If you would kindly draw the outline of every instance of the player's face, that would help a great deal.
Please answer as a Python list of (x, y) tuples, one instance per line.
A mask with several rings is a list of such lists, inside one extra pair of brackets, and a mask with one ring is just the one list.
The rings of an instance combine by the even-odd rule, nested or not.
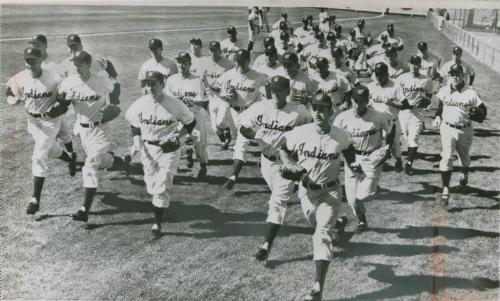
[(461, 60), (462, 54), (458, 53), (457, 54), (453, 54), (453, 59), (454, 57), (455, 62), (461, 62)]
[(156, 58), (161, 56), (162, 52), (163, 49), (160, 47), (151, 47), (149, 48), (151, 56)]
[(409, 66), (410, 70), (413, 74), (418, 75), (421, 68), (421, 64), (411, 64), (410, 62)]
[(457, 86), (464, 82), (464, 74), (460, 72), (457, 72), (450, 75), (450, 76), (452, 80), (452, 84), (455, 86)]
[(216, 61), (217, 61), (222, 57), (222, 53), (220, 48), (214, 48), (210, 49), (210, 50), (212, 54), (212, 58)]
[(38, 57), (26, 57), (25, 60), (25, 65), (32, 75), (38, 74), (41, 70), (41, 67), (42, 59)]
[(151, 94), (155, 99), (162, 95), (163, 86), (164, 86), (160, 81), (156, 80), (145, 80), (144, 82), (143, 80), (144, 90), (143, 89), (144, 93), (146, 95)]
[(67, 45), (71, 52), (71, 53), (75, 53), (75, 52), (83, 50), (82, 49), (82, 45), (78, 43), (72, 43)]
[(191, 62), (186, 60), (178, 60), (177, 62), (176, 60), (177, 68), (183, 75), (189, 75), (190, 73)]
[(190, 49), (193, 54), (197, 55), (197, 56), (201, 54), (201, 52), (202, 46), (198, 44), (194, 43), (196, 44), (191, 43), (193, 44), (190, 44)]
[(31, 43), (34, 49), (35, 48), (41, 50), (43, 53), (44, 49), (45, 51), (47, 47), (48, 46), (43, 43), (39, 41), (35, 40), (31, 42)]
[(285, 68), (287, 72), (290, 76), (295, 77), (298, 73), (300, 65), (294, 62), (293, 63), (289, 63), (284, 65)]
[(324, 121), (329, 121), (330, 117), (333, 114), (331, 106), (319, 105), (312, 105), (311, 108), (313, 122), (318, 123), (320, 123)]
[(245, 73), (249, 71), (249, 62), (244, 60), (240, 61), (237, 61), (237, 65), (238, 69), (241, 73)]
[(321, 64), (315, 68), (319, 71), (320, 75), (322, 75), (327, 76), (329, 72), (329, 65), (327, 64)]
[(290, 89), (280, 89), (280, 90), (274, 93), (273, 93), (275, 97), (276, 105), (279, 108), (281, 108), (285, 106), (287, 101), (287, 98), (290, 93)]
[(352, 99), (352, 103), (353, 109), (355, 116), (360, 117), (366, 112), (368, 104), (368, 98), (361, 98), (363, 99), (358, 99), (356, 100)]
[(267, 65), (271, 67), (275, 65), (277, 61), (277, 55), (268, 55), (270, 56), (266, 56)]
[(90, 74), (90, 63), (74, 61), (74, 64), (77, 70), (77, 72), (80, 76), (81, 77), (88, 77)]
[(235, 33), (230, 33), (228, 34), (230, 41), (235, 42), (237, 39), (237, 34)]
[(389, 78), (389, 76), (388, 74), (383, 72), (378, 72), (380, 73), (375, 73), (376, 78), (378, 83), (381, 85), (385, 85), (387, 82)]

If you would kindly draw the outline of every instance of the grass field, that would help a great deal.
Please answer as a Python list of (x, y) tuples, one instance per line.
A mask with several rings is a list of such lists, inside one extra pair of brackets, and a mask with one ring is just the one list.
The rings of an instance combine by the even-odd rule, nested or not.
[[(51, 161), (51, 177), (46, 180), (38, 221), (25, 214), (26, 203), (32, 193), (31, 168), (32, 140), (26, 130), (26, 114), (21, 106), (9, 107), (1, 101), (1, 228), (2, 234), (1, 299), (134, 300), (301, 300), (312, 284), (314, 272), (311, 237), (313, 230), (306, 222), (296, 199), (289, 206), (285, 226), (281, 230), (266, 265), (256, 263), (251, 256), (261, 241), (264, 229), (269, 192), (260, 175), (256, 157), (244, 168), (239, 182), (230, 193), (221, 186), (231, 169), (231, 151), (220, 152), (215, 135), (210, 136), (210, 162), (207, 179), (196, 180), (197, 165), (191, 170), (182, 162), (161, 238), (151, 239), (152, 206), (143, 181), (141, 165), (134, 161), (130, 172), (116, 171), (102, 172), (102, 179), (87, 227), (72, 221), (69, 215), (81, 206), (83, 191), (80, 171), (73, 179), (68, 176), (66, 165)], [(341, 213), (347, 214), (350, 220), (345, 239), (336, 246), (323, 297), (327, 300), (497, 300), (499, 291), (499, 160), (500, 132), (498, 119), (500, 107), (498, 101), (500, 76), (464, 53), (464, 59), (474, 65), (477, 75), (474, 85), (488, 106), (490, 118), (476, 127), (476, 137), (471, 151), (473, 158), (468, 192), (458, 192), (458, 175), (452, 178), (452, 200), (447, 212), (435, 200), (440, 181), (438, 169), (440, 145), (438, 132), (432, 130), (422, 137), (419, 160), (415, 162), (416, 174), (410, 177), (388, 169), (383, 175), (380, 195), (367, 205), (370, 231), (359, 235), (352, 235), (356, 224), (346, 204), (342, 204)], [(123, 109), (141, 95), (136, 77), (139, 67), (149, 56), (145, 45), (150, 37), (159, 37), (164, 41), (166, 54), (170, 56), (188, 48), (190, 37), (199, 36), (204, 42), (225, 37), (224, 27), (228, 25), (245, 25), (247, 8), (187, 8), (2, 6), (1, 82), (24, 68), (22, 54), (28, 38), (39, 32), (49, 36), (49, 53), (58, 61), (68, 56), (64, 37), (70, 33), (88, 34), (82, 37), (85, 49), (111, 57), (121, 76)], [(343, 19), (367, 17), (367, 27), (374, 35), (384, 30), (387, 23), (392, 22), (406, 43), (401, 57), (406, 61), (420, 40), (427, 40), (431, 50), (449, 60), (452, 43), (423, 19), (392, 15), (372, 19), (376, 14), (337, 11), (337, 18), (346, 29), (357, 22)], [(129, 126), (122, 117), (112, 123), (115, 134), (112, 138), (118, 154), (124, 153), (131, 144)], [(292, 21), (299, 21), (301, 16), (311, 13), (317, 18), (318, 11), (310, 9), (288, 9)], [(269, 16), (270, 21), (278, 20), (280, 9), (273, 9)], [(76, 145), (80, 163), (84, 155), (78, 141)], [(246, 28), (240, 28), (240, 38), (246, 39)]]

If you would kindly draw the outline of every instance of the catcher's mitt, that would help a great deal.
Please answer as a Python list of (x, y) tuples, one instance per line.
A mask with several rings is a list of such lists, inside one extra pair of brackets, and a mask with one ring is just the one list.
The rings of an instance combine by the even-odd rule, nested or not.
[(164, 153), (168, 153), (176, 151), (180, 146), (180, 142), (178, 136), (171, 136), (161, 140), (160, 145), (159, 145), (162, 150)]
[(108, 122), (118, 117), (121, 111), (120, 107), (116, 105), (110, 104), (108, 105), (107, 105), (101, 109), (102, 117), (101, 122), (104, 123)]
[(473, 107), (469, 109), (469, 111), (468, 115), (471, 120), (474, 121), (481, 123), (483, 122), (486, 116), (486, 111), (480, 107)]
[(296, 181), (300, 180), (302, 176), (306, 171), (303, 167), (295, 163), (286, 163), (288, 164), (283, 164), (280, 168), (280, 173), (283, 178), (289, 180)]

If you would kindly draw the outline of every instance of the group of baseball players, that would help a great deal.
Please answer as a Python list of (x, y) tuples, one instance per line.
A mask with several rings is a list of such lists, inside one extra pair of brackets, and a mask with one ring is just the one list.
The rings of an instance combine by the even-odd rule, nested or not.
[[(234, 140), (232, 172), (223, 186), (230, 190), (237, 182), (251, 145), (259, 147), (261, 173), (271, 192), (268, 204), (265, 238), (254, 257), (265, 262), (286, 215), (287, 203), (296, 190), (305, 216), (315, 229), (312, 239), (316, 273), (313, 287), (304, 300), (321, 300), (324, 282), (332, 256), (333, 242), (338, 239), (347, 223), (347, 217), (337, 217), (343, 195), (358, 220), (357, 233), (368, 230), (366, 203), (376, 194), (385, 161), (392, 156), (395, 160), (394, 170), (412, 175), (420, 137), (425, 125), (423, 112), (437, 105), (437, 112), (432, 124), (440, 129), (442, 148), (439, 167), (443, 186), (440, 196), (444, 206), (448, 205), (451, 173), (456, 153), (462, 165), (460, 185), (465, 187), (468, 181), (469, 151), (473, 136), (472, 121), (482, 122), (486, 116), (486, 107), (472, 87), (475, 73), (462, 59), (462, 50), (458, 46), (452, 49), (453, 59), (441, 66), (441, 59), (429, 51), (426, 41), (419, 42), (415, 53), (405, 63), (397, 57), (405, 43), (396, 33), (392, 23), (374, 40), (366, 32), (363, 18), (344, 37), (342, 25), (336, 23), (335, 17), (322, 8), (316, 25), (312, 16), (304, 17), (299, 28), (293, 28), (285, 12), (271, 28), (265, 15), (270, 8), (250, 7), (248, 45), (239, 40), (234, 25), (227, 28), (228, 39), (208, 42), (209, 56), (202, 55), (203, 41), (197, 37), (190, 39), (189, 48), (171, 59), (163, 55), (164, 43), (155, 37), (146, 42), (151, 57), (140, 66), (138, 78), (143, 94), (128, 107), (124, 115), (130, 126), (132, 137), (130, 152), (121, 158), (111, 151), (109, 123), (120, 115), (120, 85), (117, 81), (117, 73), (111, 61), (83, 50), (81, 38), (73, 33), (66, 38), (71, 55), (58, 65), (47, 54), (47, 37), (41, 34), (35, 35), (24, 52), (26, 68), (8, 80), (7, 99), (9, 104), (23, 103), (27, 113), (28, 129), (35, 143), (32, 159), (33, 193), (25, 213), (34, 214), (39, 211), (42, 188), (49, 169), (49, 157), (61, 159), (68, 164), (70, 177), (76, 174), (77, 155), (73, 149), (72, 138), (79, 135), (85, 156), (82, 174), (84, 193), (83, 206), (72, 216), (74, 220), (86, 222), (99, 182), (99, 169), (126, 168), (135, 155), (142, 162), (147, 193), (151, 195), (154, 212), (153, 234), (159, 235), (165, 210), (169, 205), (175, 176), (184, 148), (189, 168), (193, 167), (195, 159), (199, 162), (198, 179), (207, 176), (209, 127), (219, 137), (221, 151), (227, 151)], [(263, 40), (264, 52), (252, 61), (256, 37), (264, 26), (271, 31)], [(402, 136), (409, 148), (403, 165), (401, 146)], [(344, 172), (343, 186), (340, 177), (342, 167)]]

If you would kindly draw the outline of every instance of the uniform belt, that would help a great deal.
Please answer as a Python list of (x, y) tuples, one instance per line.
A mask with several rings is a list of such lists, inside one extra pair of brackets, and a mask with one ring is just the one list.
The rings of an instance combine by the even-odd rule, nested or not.
[(44, 116), (44, 114), (38, 113), (36, 113), (28, 112), (28, 114), (35, 118), (40, 118)]
[(369, 155), (374, 151), (363, 151), (355, 150), (355, 153), (359, 155)]
[(158, 140), (153, 140), (155, 141), (151, 140), (144, 140), (144, 142), (151, 145), (158, 146), (160, 145), (160, 141)]
[(460, 129), (462, 129), (467, 128), (471, 126), (471, 124), (472, 123), (468, 122), (462, 125), (458, 125), (452, 124), (448, 122), (445, 121), (445, 123), (449, 126), (453, 128)]
[(267, 159), (274, 162), (278, 160), (280, 158), (276, 155), (268, 155), (264, 153), (261, 154)]
[(246, 106), (239, 106), (233, 105), (230, 107), (239, 112), (245, 111), (244, 110), (248, 107)]
[(311, 182), (307, 182), (309, 181), (305, 180), (301, 182), (303, 183), (302, 184), (305, 188), (313, 190), (327, 189), (329, 188), (336, 187), (338, 183), (337, 179), (333, 181), (328, 183), (322, 184), (318, 184)]
[(98, 122), (82, 123), (79, 124), (84, 128), (86, 128), (98, 126), (102, 123), (99, 120)]

